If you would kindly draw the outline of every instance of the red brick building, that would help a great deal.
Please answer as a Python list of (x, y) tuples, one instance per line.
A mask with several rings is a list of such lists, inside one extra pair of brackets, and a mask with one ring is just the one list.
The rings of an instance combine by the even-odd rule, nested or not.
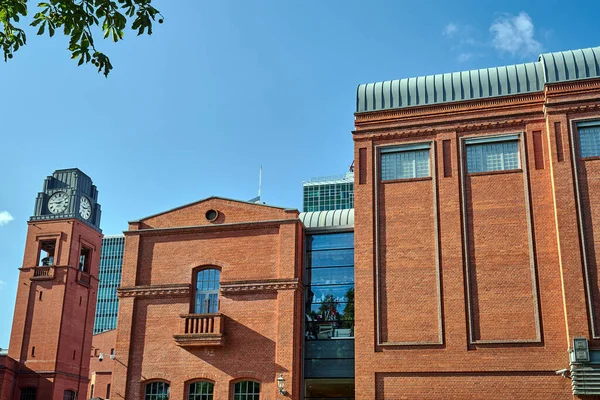
[(600, 48), (542, 55), (538, 62), (519, 65), (363, 85), (359, 86), (354, 137), (358, 174), (355, 187), (356, 295), (356, 320), (356, 397), (361, 399), (440, 398), (570, 398), (575, 393), (600, 394), (595, 378), (582, 375), (582, 371), (600, 371), (600, 365), (585, 363), (571, 365), (571, 381), (554, 372), (569, 367), (569, 350), (577, 337), (590, 339), (592, 361), (597, 361), (599, 305), (597, 251), (600, 205), (595, 194), (600, 184)]
[(117, 330), (91, 337), (99, 239), (99, 205), (91, 223), (76, 209), (55, 210), (80, 204), (83, 195), (95, 206), (94, 192), (73, 191), (73, 198), (47, 203), (60, 188), (47, 186), (38, 199), (28, 235), (8, 356), (0, 357), (0, 399), (61, 399), (73, 392), (84, 398), (157, 400), (338, 399), (403, 399), (528, 398), (563, 399), (600, 394), (600, 298), (597, 254), (600, 176), (600, 48), (544, 54), (534, 63), (359, 85), (355, 118), (355, 210), (310, 213), (213, 197), (129, 223), (126, 236)]
[(282, 376), (288, 396), (299, 397), (301, 392), (302, 288), (302, 228), (297, 211), (212, 197), (208, 199), (130, 223), (126, 236), (117, 333), (110, 399), (160, 398), (167, 390), (172, 398), (197, 398), (189, 394), (213, 394), (215, 398), (229, 398), (234, 393), (249, 399), (278, 397), (277, 377)]
[(0, 399), (44, 400), (85, 398), (89, 381), (89, 366), (96, 297), (99, 254), (102, 237), (99, 227), (100, 219), (100, 206), (97, 202), (97, 191), (90, 178), (78, 169), (57, 170), (45, 180), (43, 191), (38, 194), (35, 204), (35, 211), (29, 222), (23, 264), (20, 271), (10, 343), (7, 356), (0, 357)]

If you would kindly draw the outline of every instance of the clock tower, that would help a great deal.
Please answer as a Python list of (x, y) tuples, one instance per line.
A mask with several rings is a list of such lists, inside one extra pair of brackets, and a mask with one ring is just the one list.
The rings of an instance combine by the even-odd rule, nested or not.
[(8, 355), (16, 364), (13, 394), (13, 399), (33, 399), (40, 400), (63, 399), (86, 399), (87, 395), (90, 356), (98, 283), (98, 274), (102, 235), (100, 228), (100, 206), (97, 202), (98, 191), (90, 178), (78, 169), (65, 169), (56, 171), (45, 180), (43, 190), (37, 196), (33, 215), (29, 221), (23, 264), (20, 271), (16, 302)]

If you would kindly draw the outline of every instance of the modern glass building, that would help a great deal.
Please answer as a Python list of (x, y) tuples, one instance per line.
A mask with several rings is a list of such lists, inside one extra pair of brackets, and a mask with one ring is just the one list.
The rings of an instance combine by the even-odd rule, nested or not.
[(94, 328), (94, 334), (96, 334), (116, 328), (118, 313), (118, 299), (116, 290), (119, 286), (121, 281), (123, 257), (124, 245), (124, 236), (119, 235), (115, 236), (106, 236), (103, 238), (101, 252), (99, 274), (99, 283)]
[(306, 228), (305, 246), (306, 250), (305, 265), (305, 323), (304, 368), (304, 396), (305, 400), (346, 399), (354, 399), (354, 234), (353, 229), (354, 209), (303, 213), (299, 216)]
[(338, 176), (314, 178), (307, 182), (303, 182), (303, 211), (308, 212), (349, 209), (354, 207), (354, 172), (349, 172), (344, 175)]

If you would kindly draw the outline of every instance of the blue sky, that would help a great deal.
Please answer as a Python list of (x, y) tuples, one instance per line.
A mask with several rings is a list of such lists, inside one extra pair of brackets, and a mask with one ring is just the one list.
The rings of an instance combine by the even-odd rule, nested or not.
[(8, 63), (0, 63), (2, 126), (0, 130), (0, 171), (4, 171), (0, 199), (0, 348), (8, 346), (18, 275), (21, 266), (28, 218), (45, 177), (60, 168), (78, 167), (91, 176), (97, 186), (103, 210), (102, 227), (105, 234), (116, 234), (126, 229), (128, 221), (213, 195), (246, 200), (256, 196), (259, 167), (263, 165), (263, 200), (272, 205), (302, 208), (301, 182), (312, 177), (345, 173), (353, 158), (352, 128), (356, 86), (360, 83), (534, 61), (541, 52), (600, 46), (596, 20), (600, 4), (589, 0), (567, 9), (569, 3), (516, 1), (488, 2), (313, 1), (249, 1), (153, 0), (166, 18), (151, 37), (138, 37), (128, 31), (125, 41), (116, 45), (108, 41), (98, 43), (99, 48), (110, 55), (115, 68), (107, 80), (90, 66), (77, 67), (66, 51), (67, 39), (60, 36), (51, 39), (38, 37), (29, 29), (29, 43)]

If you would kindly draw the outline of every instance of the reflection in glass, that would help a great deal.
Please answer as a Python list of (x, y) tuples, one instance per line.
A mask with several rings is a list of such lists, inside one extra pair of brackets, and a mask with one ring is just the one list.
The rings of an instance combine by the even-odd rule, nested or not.
[(346, 233), (313, 235), (307, 238), (307, 246), (308, 250), (338, 249), (354, 249), (354, 236), (353, 232), (348, 232)]
[(309, 296), (312, 298), (306, 298), (313, 303), (322, 303), (327, 301), (342, 302), (347, 302), (348, 298), (347, 296), (349, 292), (353, 292), (354, 284), (349, 285), (334, 285), (310, 286)]
[(308, 277), (310, 284), (314, 285), (327, 284), (354, 284), (354, 267), (335, 267), (333, 268), (321, 268), (307, 271), (309, 272), (309, 277)]
[(342, 250), (326, 250), (307, 252), (308, 263), (313, 268), (339, 266), (354, 266), (354, 249), (344, 249)]

